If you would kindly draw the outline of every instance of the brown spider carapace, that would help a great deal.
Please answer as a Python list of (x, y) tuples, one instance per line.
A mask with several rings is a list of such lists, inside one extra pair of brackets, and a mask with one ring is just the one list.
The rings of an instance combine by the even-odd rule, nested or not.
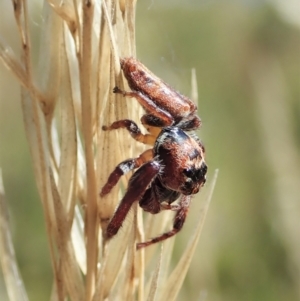
[(177, 92), (157, 77), (138, 61), (132, 57), (121, 59), (121, 67), (132, 91), (128, 92), (122, 91), (118, 87), (114, 87), (114, 93), (118, 93), (128, 97), (135, 97), (145, 110), (146, 114), (142, 116), (141, 121), (147, 130), (149, 134), (142, 134), (136, 123), (127, 119), (116, 121), (109, 126), (103, 126), (103, 130), (110, 130), (125, 128), (134, 139), (142, 143), (151, 145), (154, 147), (145, 151), (139, 157), (121, 162), (110, 175), (100, 194), (101, 197), (109, 193), (119, 180), (121, 176), (132, 170), (137, 169), (129, 181), (128, 189), (108, 225), (106, 235), (106, 239), (113, 237), (120, 228), (133, 203), (138, 201), (140, 206), (146, 211), (155, 214), (163, 210), (171, 210), (176, 212), (173, 229), (148, 241), (136, 244), (139, 249), (164, 240), (176, 234), (183, 227), (191, 201), (191, 195), (196, 194), (206, 181), (207, 166), (204, 159), (205, 151), (203, 146), (199, 139), (194, 133), (189, 134), (185, 132), (199, 129), (201, 121), (197, 114), (197, 107), (190, 99)]

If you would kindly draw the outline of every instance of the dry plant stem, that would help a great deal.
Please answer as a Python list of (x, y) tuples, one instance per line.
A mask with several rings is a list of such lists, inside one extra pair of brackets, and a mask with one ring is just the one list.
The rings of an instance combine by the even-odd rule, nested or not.
[(111, 50), (113, 55), (115, 71), (115, 74), (120, 74), (120, 61), (119, 57), (117, 44), (115, 38), (113, 30), (112, 25), (108, 11), (108, 9), (105, 1), (103, 0), (102, 2), (102, 6), (104, 14), (106, 21), (107, 28), (108, 28), (111, 45)]
[(128, 10), (126, 11), (130, 12), (127, 14), (127, 21), (129, 32), (129, 45), (133, 46), (132, 47), (132, 52), (135, 56), (136, 51), (135, 34), (135, 14), (136, 4), (136, 0), (129, 0), (128, 3)]
[[(28, 80), (28, 92), (22, 89), (22, 98), (23, 108), (26, 106), (30, 106), (32, 111), (30, 115), (33, 116), (35, 128), (35, 133), (37, 141), (38, 150), (35, 154), (38, 158), (36, 167), (40, 170), (40, 176), (36, 172), (36, 177), (41, 179), (40, 185), (40, 189), (41, 199), (44, 203), (43, 210), (44, 208), (44, 214), (47, 220), (47, 225), (48, 237), (50, 238), (52, 235), (50, 227), (51, 223), (51, 219), (48, 213), (52, 211), (52, 208), (49, 207), (50, 202), (48, 196), (47, 183), (46, 185), (48, 170), (47, 165), (46, 152), (47, 146), (46, 148), (45, 142), (42, 137), (41, 126), (41, 120), (39, 114), (39, 110), (38, 106), (39, 104), (38, 99), (34, 93), (36, 91), (33, 87), (30, 53), (31, 48), (30, 43), (28, 21), (28, 17), (27, 4), (25, 0), (22, 0), (23, 4), (23, 9), (24, 27), (19, 27), (21, 38), (23, 53), (23, 59)], [(49, 239), (52, 261), (53, 269), (57, 275), (57, 266), (55, 266), (55, 253), (53, 243), (51, 239)], [(21, 21), (17, 19), (17, 23), (21, 25)], [(22, 15), (17, 13), (16, 17), (20, 17)], [(29, 114), (23, 118), (30, 118)], [(27, 133), (31, 133), (29, 127)], [(26, 111), (23, 109), (24, 116)], [(31, 147), (35, 145), (30, 143)], [(32, 154), (34, 158), (34, 154), (32, 153)], [(57, 276), (57, 281), (59, 278)], [(37, 169), (34, 170), (37, 172)]]
[[(32, 84), (32, 75), (30, 53), (30, 40), (28, 35), (29, 33), (27, 15), (27, 4), (25, 0), (14, 2), (18, 4), (13, 7), (17, 9), (16, 15), (15, 13), (16, 20), (21, 38), (22, 48), (23, 52), (22, 59), (24, 63), (26, 75), (28, 79), (28, 90), (30, 94), (30, 100), (25, 97), (26, 92), (24, 90), (22, 100), (25, 101), (31, 101), (34, 115), (34, 119), (36, 126), (37, 133), (37, 137), (39, 149), (38, 153), (40, 154), (40, 164), (42, 173), (46, 172), (46, 168), (44, 164), (45, 161), (44, 154), (42, 147), (42, 138), (40, 122), (38, 114), (38, 107), (37, 97), (31, 92), (35, 91)], [(21, 12), (23, 12), (24, 23), (23, 27), (21, 20), (22, 15)], [(43, 184), (43, 194), (46, 195), (46, 190)], [(20, 4), (23, 3), (23, 5)]]
[[(44, 144), (41, 131), (41, 122), (38, 110), (38, 99), (35, 94), (35, 90), (32, 83), (32, 76), (30, 54), (30, 44), (27, 13), (27, 4), (25, 0), (22, 3), (24, 21), (24, 25), (22, 27), (20, 19), (22, 15), (21, 13), (15, 14), (21, 38), (23, 53), (23, 59), (25, 67), (25, 70), (28, 81), (28, 89), (26, 92), (23, 88), (21, 97), (22, 101), (23, 113), (27, 136), (28, 140), (32, 142), (30, 143), (31, 149), (32, 158), (38, 158), (38, 164), (35, 164), (35, 170), (36, 178), (40, 179), (40, 191), (41, 199), (44, 203), (43, 209), (47, 220), (47, 227), (48, 237), (51, 237), (50, 221), (48, 213), (52, 210), (48, 206), (49, 203), (48, 198), (47, 183), (46, 185), (47, 175), (47, 167), (45, 153), (46, 147)], [(54, 264), (55, 260), (54, 249), (51, 239), (49, 239), (50, 251), (51, 251), (52, 263), (54, 271), (57, 270)], [(32, 149), (37, 144), (37, 149)], [(33, 117), (33, 124), (31, 118), (31, 117)], [(19, 4), (17, 7), (21, 7)]]
[[(130, 241), (131, 243), (128, 249), (127, 258), (127, 276), (129, 281), (127, 283), (127, 289), (126, 300), (130, 301), (131, 300), (133, 295), (134, 295), (134, 289), (135, 271), (135, 252), (136, 254), (135, 246), (136, 230), (134, 226), (130, 235)], [(137, 204), (134, 204), (133, 209), (134, 215), (133, 222), (136, 223)]]
[[(138, 299), (139, 301), (143, 301), (144, 299), (145, 293), (144, 289), (145, 285), (145, 276), (144, 278), (145, 272), (145, 250), (141, 250), (141, 251), (136, 254), (135, 253), (136, 259), (136, 266), (139, 267), (137, 272), (137, 276), (139, 279), (138, 295)], [(136, 225), (137, 225), (136, 230), (136, 237), (138, 241), (144, 241), (144, 232), (140, 229), (143, 229), (142, 218), (142, 214), (141, 210), (137, 210)], [(135, 247), (135, 241), (134, 243), (134, 249)]]
[[(30, 83), (32, 83), (32, 74), (31, 65), (30, 50), (31, 48), (29, 36), (28, 17), (27, 3), (26, 0), (21, 0), (23, 3), (22, 8), (23, 6), (23, 12), (24, 24), (22, 27), (21, 22), (21, 12), (18, 11), (15, 15), (18, 26), (20, 32), (23, 51), (24, 53), (24, 57), (25, 69), (30, 80)], [(16, 7), (21, 9), (20, 2)]]
[(2, 173), (0, 168), (0, 257), (3, 274), (6, 285), (7, 290), (10, 300), (27, 301), (29, 300), (27, 296), (25, 288), (20, 274), (18, 268), (15, 255), (11, 234), (9, 228), (9, 215), (8, 209), (6, 205), (5, 194), (2, 179)]
[(26, 88), (28, 88), (28, 80), (24, 69), (18, 61), (16, 57), (14, 55), (11, 50), (6, 47), (4, 41), (0, 40), (0, 58), (3, 62), (7, 69), (11, 70), (18, 80), (19, 80), (20, 84)]
[(75, 13), (76, 23), (76, 32), (75, 30), (76, 36), (74, 33), (73, 36), (76, 48), (76, 52), (77, 56), (79, 59), (80, 61), (80, 48), (82, 44), (82, 29), (80, 25), (80, 21), (79, 12), (77, 8), (78, 8), (77, 0), (73, 0), (73, 4)]
[[(65, 284), (72, 299), (73, 300), (79, 300), (83, 298), (83, 294), (82, 285), (80, 285), (80, 277), (75, 277), (78, 273), (76, 273), (76, 267), (72, 264), (75, 260), (69, 255), (72, 255), (72, 249), (68, 248), (66, 229), (70, 227), (61, 221), (68, 220), (63, 210), (59, 210), (61, 205), (57, 196), (56, 188), (52, 179), (52, 197), (49, 194), (49, 172), (52, 174), (49, 168), (49, 154), (47, 150), (50, 146), (45, 129), (44, 119), (39, 110), (37, 100), (34, 95), (30, 97), (24, 90), (22, 96), (22, 100), (25, 123), (27, 131), (28, 138), (35, 164), (36, 177), (38, 181), (38, 185), (42, 201), (43, 201), (47, 228), (53, 267), (55, 275), (57, 294), (62, 301), (66, 292), (63, 284)], [(56, 260), (54, 248), (55, 241), (51, 238), (55, 238), (58, 246), (61, 251), (60, 255), (64, 260)], [(76, 281), (72, 282), (68, 281), (70, 273)], [(53, 203), (56, 215), (54, 215), (51, 201), (53, 197)], [(62, 234), (57, 236), (57, 231)], [(32, 114), (34, 122), (31, 119)], [(52, 122), (49, 119), (45, 121)]]
[[(26, 45), (28, 41), (28, 36), (27, 32), (28, 28), (27, 15), (27, 4), (25, 0), (12, 0), (13, 4), (14, 12), (17, 25), (19, 31), (21, 36), (21, 41), (24, 49), (24, 45), (26, 48)], [(23, 11), (24, 19), (24, 25), (22, 25), (22, 13)]]
[(0, 59), (7, 68), (7, 69), (11, 71), (13, 75), (17, 78), (21, 86), (27, 90), (31, 90), (32, 92), (36, 97), (39, 102), (42, 103), (44, 99), (44, 96), (37, 89), (28, 77), (27, 72), (24, 68), (24, 67), (19, 61), (14, 54), (10, 48), (5, 45), (4, 41), (0, 39)]
[[(106, 9), (108, 5), (111, 12), (112, 1), (102, 2), (101, 3), (101, 26), (100, 30), (101, 34), (99, 42), (99, 55), (98, 68), (99, 72), (97, 72), (98, 79), (97, 94), (97, 108), (96, 115), (97, 113), (98, 144), (101, 150), (98, 151), (97, 156), (97, 170), (99, 170), (99, 176), (98, 183), (99, 187), (105, 181), (109, 171), (114, 166), (116, 158), (119, 154), (117, 149), (113, 149), (114, 140), (115, 136), (104, 135), (101, 129), (102, 124), (108, 120), (114, 120), (115, 116), (115, 110), (114, 106), (115, 102), (115, 97), (113, 96), (112, 89), (116, 78), (115, 69), (116, 63), (112, 63), (112, 58), (111, 35), (115, 36), (112, 30), (108, 29), (112, 27), (111, 25), (109, 15)], [(99, 198), (99, 217), (102, 230), (105, 231), (107, 223), (113, 213), (115, 205), (115, 201), (118, 197), (118, 193), (115, 189), (112, 194), (106, 198)], [(102, 154), (107, 154), (107, 155), (106, 159)], [(114, 156), (108, 155), (114, 153)]]
[(86, 230), (87, 238), (87, 268), (86, 291), (86, 300), (91, 300), (95, 287), (97, 254), (98, 236), (98, 227), (96, 226), (97, 218), (97, 191), (96, 178), (94, 164), (93, 142), (92, 119), (91, 90), (91, 74), (92, 38), (92, 27), (94, 8), (94, 1), (86, 1), (83, 5), (83, 19), (82, 42), (81, 48), (82, 50), (82, 54), (80, 62), (80, 72), (81, 76), (80, 81), (81, 88), (82, 120), (83, 135), (86, 161), (86, 165), (87, 207)]
[[(50, 179), (53, 197), (53, 201), (55, 210), (57, 227), (57, 244), (62, 263), (60, 265), (62, 268), (61, 274), (65, 277), (67, 277), (71, 274), (74, 280), (70, 282), (66, 281), (66, 285), (71, 298), (71, 300), (77, 300), (79, 301), (84, 299), (84, 293), (81, 275), (78, 265), (73, 264), (76, 262), (73, 250), (71, 246), (69, 232), (70, 228), (66, 216), (65, 208), (64, 208), (57, 188), (55, 183), (54, 176), (50, 170)], [(63, 288), (59, 285), (57, 290), (61, 290), (59, 295), (63, 297)]]
[(76, 127), (75, 114), (72, 96), (70, 65), (71, 63), (68, 59), (66, 49), (66, 39), (65, 35), (62, 41), (63, 47), (61, 64), (62, 74), (62, 78), (64, 78), (65, 84), (60, 90), (61, 100), (61, 122), (62, 126), (61, 133), (62, 131), (61, 146), (61, 156), (59, 164), (59, 172), (58, 170), (59, 180), (58, 184), (61, 200), (68, 200), (65, 204), (65, 209), (67, 213), (69, 226), (71, 228), (73, 220), (75, 219), (76, 197), (76, 190), (77, 160), (78, 158), (77, 153), (78, 141), (77, 143)]
[[(101, 19), (100, 26), (100, 30), (101, 35), (98, 42), (99, 56), (97, 69), (103, 71), (101, 72), (97, 72), (97, 95), (96, 100), (97, 98), (96, 109), (96, 116), (99, 116), (99, 118), (96, 118), (96, 126), (97, 128), (101, 128), (100, 124), (103, 119), (104, 108), (107, 106), (107, 97), (104, 96), (105, 92), (103, 88), (104, 88), (101, 84), (106, 77), (107, 61), (106, 62), (107, 54), (108, 50), (107, 50), (106, 46), (108, 42), (107, 33), (107, 27), (106, 23), (102, 17)], [(98, 139), (99, 141), (99, 136)]]

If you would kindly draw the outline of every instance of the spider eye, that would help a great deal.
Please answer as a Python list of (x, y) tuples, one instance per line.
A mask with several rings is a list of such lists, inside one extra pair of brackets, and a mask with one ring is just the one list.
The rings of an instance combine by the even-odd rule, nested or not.
[(195, 169), (189, 168), (188, 169), (184, 169), (183, 172), (188, 178), (192, 178), (194, 175)]
[(198, 182), (199, 180), (203, 181), (205, 180), (205, 176), (207, 172), (207, 165), (203, 162), (200, 168), (198, 169), (192, 168), (188, 168), (183, 170), (183, 173), (194, 182)]

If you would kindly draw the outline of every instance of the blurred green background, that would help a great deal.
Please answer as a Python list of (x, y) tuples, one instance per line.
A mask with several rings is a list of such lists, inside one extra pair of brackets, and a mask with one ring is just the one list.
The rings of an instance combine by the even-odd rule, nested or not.
[[(208, 0), (186, 1), (150, 1), (140, 0), (137, 5), (137, 55), (151, 70), (184, 94), (190, 95), (191, 68), (196, 68), (199, 93), (199, 113), (204, 124), (198, 133), (206, 147), (210, 179), (216, 167), (220, 170), (217, 184), (199, 245), (179, 300), (239, 301), (246, 300), (278, 301), (283, 300), (299, 300), (300, 296), (300, 76), (300, 23), (299, 18), (300, 4), (295, 1), (212, 1)], [(0, 161), (11, 217), (11, 223), (18, 260), (23, 278), (31, 300), (49, 300), (52, 275), (42, 211), (37, 194), (26, 140), (23, 128), (18, 83), (0, 63)], [(12, 46), (18, 45), (17, 36), (8, 34), (15, 30), (12, 15), (5, 13), (12, 3), (1, 4), (0, 32)], [(195, 197), (187, 224), (177, 241), (178, 250), (177, 261), (197, 218), (197, 199)], [(5, 300), (5, 289), (0, 275), (0, 299)], [(35, 31), (40, 16), (33, 14), (31, 22)]]

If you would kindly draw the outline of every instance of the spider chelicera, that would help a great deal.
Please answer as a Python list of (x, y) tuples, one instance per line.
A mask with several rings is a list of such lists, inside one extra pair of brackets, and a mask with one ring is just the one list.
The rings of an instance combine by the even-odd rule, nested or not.
[(140, 129), (134, 121), (126, 119), (113, 122), (110, 126), (103, 126), (104, 131), (125, 128), (135, 140), (145, 144), (152, 145), (153, 149), (148, 149), (136, 158), (126, 160), (117, 165), (100, 192), (101, 198), (109, 193), (119, 180), (121, 176), (133, 170), (137, 169), (130, 179), (127, 190), (107, 227), (105, 238), (109, 239), (116, 235), (128, 213), (133, 203), (138, 201), (141, 208), (149, 213), (156, 214), (163, 210), (171, 210), (176, 212), (173, 229), (147, 241), (138, 243), (137, 249), (145, 247), (164, 240), (178, 233), (182, 228), (186, 218), (190, 204), (192, 195), (197, 193), (204, 184), (206, 180), (207, 166), (204, 159), (205, 153), (204, 147), (197, 136), (193, 133), (189, 134), (186, 132), (198, 129), (202, 123), (197, 114), (197, 107), (191, 100), (176, 91), (157, 77), (135, 58), (130, 57), (121, 59), (121, 67), (132, 91), (126, 92), (115, 87), (113, 92), (122, 94), (124, 96), (136, 98), (145, 110), (146, 114), (142, 116), (141, 121), (147, 130), (148, 134), (142, 134)]

